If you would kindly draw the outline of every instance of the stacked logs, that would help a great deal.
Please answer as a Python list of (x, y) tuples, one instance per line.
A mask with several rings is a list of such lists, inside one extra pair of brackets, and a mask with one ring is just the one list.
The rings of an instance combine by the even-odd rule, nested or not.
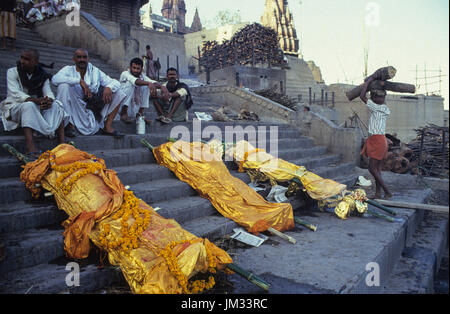
[(388, 155), (383, 166), (383, 171), (390, 171), (401, 174), (409, 173), (413, 164), (411, 164), (410, 160), (412, 156), (412, 150), (404, 143), (403, 143), (394, 136), (389, 134), (385, 134), (389, 141), (390, 139)]
[(216, 41), (207, 41), (203, 43), (201, 58), (199, 59), (200, 65), (211, 70), (219, 69), (234, 65), (242, 65), (264, 63), (274, 66), (281, 66), (283, 63), (283, 53), (279, 46), (278, 36), (274, 30), (256, 23), (246, 26), (232, 37), (231, 40), (225, 40), (221, 45)]
[(263, 90), (257, 91), (255, 91), (255, 93), (261, 96), (269, 99), (277, 103), (289, 108), (293, 110), (297, 110), (296, 102), (292, 99), (286, 95), (277, 92), (277, 87), (271, 87), (273, 88), (268, 88)]
[(392, 135), (387, 134), (386, 137), (392, 142), (389, 146), (388, 156), (383, 167), (383, 171), (390, 171), (401, 174), (408, 173), (416, 175), (420, 173), (421, 175), (433, 177), (449, 177), (449, 166), (448, 162), (449, 156), (449, 127), (441, 127), (434, 125), (429, 126), (415, 130), (417, 135), (416, 139), (407, 144), (403, 143)]
[(417, 135), (416, 139), (409, 143), (408, 147), (412, 150), (413, 154), (412, 160), (417, 166), (412, 172), (416, 174), (419, 173), (426, 176), (439, 177), (449, 177), (449, 127), (442, 127), (434, 125), (429, 125), (429, 126), (415, 130)]

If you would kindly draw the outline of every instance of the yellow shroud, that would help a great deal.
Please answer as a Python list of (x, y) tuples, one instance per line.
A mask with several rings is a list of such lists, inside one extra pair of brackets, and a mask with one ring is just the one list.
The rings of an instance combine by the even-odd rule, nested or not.
[(182, 181), (187, 183), (203, 197), (209, 199), (214, 207), (224, 216), (234, 221), (254, 234), (265, 231), (271, 227), (279, 231), (288, 230), (294, 228), (294, 220), (292, 206), (286, 203), (278, 204), (270, 203), (241, 180), (232, 176), (229, 172), (222, 160), (222, 155), (208, 145), (199, 142), (189, 143), (181, 141), (174, 143), (167, 143), (155, 148), (153, 152), (158, 163), (170, 169)]
[(325, 179), (311, 172), (307, 171), (305, 167), (296, 165), (275, 157), (267, 153), (263, 150), (257, 149), (246, 141), (240, 141), (226, 150), (226, 155), (232, 157), (239, 165), (239, 171), (243, 172), (247, 170), (250, 176), (254, 176), (262, 181), (270, 180), (272, 184), (298, 179), (302, 184), (304, 189), (311, 198), (317, 200), (321, 209), (325, 206), (331, 207), (335, 207), (335, 212), (338, 217), (342, 219), (347, 219), (353, 211), (357, 211), (361, 214), (367, 211), (368, 207), (367, 203), (365, 203), (366, 197), (365, 191), (360, 189), (351, 192), (346, 190), (347, 186), (339, 183), (330, 179)]
[[(121, 220), (114, 217), (123, 205), (125, 196), (133, 193), (126, 190), (114, 171), (106, 168), (103, 160), (76, 149), (72, 146), (63, 144), (44, 154), (37, 161), (26, 164), (20, 178), (36, 195), (36, 183), (53, 194), (59, 208), (67, 213), (70, 218), (65, 222), (64, 245), (68, 257), (79, 259), (87, 257), (89, 250), (89, 239), (97, 246), (108, 252), (110, 262), (114, 265), (119, 265), (133, 293), (185, 293), (202, 291), (207, 285), (197, 281), (193, 283), (187, 281), (197, 273), (215, 269), (224, 269), (232, 260), (228, 254), (205, 239), (198, 238), (185, 230), (174, 220), (161, 217), (149, 205), (133, 196), (130, 202), (135, 204), (140, 214), (127, 216)], [(117, 239), (124, 235), (124, 224), (132, 225), (137, 221), (141, 221), (148, 216), (149, 224), (143, 227), (141, 231), (131, 229), (131, 233), (139, 232), (133, 246), (128, 248), (124, 245), (115, 248), (105, 239), (104, 230), (110, 229), (109, 237)], [(69, 176), (61, 180), (65, 173), (55, 170), (64, 167), (71, 171)], [(92, 173), (83, 173), (87, 169), (92, 169)], [(84, 168), (76, 169), (81, 163)]]
[(240, 171), (249, 170), (256, 170), (263, 174), (273, 182), (283, 182), (295, 179), (300, 180), (304, 188), (311, 198), (322, 201), (340, 194), (345, 191), (347, 186), (329, 179), (324, 179), (314, 173), (307, 171), (305, 167), (296, 165), (288, 162), (282, 159), (276, 158), (262, 150), (255, 149), (251, 144), (246, 141), (239, 141), (235, 146), (231, 147), (227, 150), (227, 155), (231, 156), (239, 163)]

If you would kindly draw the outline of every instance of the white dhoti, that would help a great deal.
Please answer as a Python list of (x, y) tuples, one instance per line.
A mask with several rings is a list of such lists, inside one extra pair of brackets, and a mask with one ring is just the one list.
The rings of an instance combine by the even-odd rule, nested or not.
[(36, 8), (32, 7), (28, 12), (26, 16), (26, 18), (29, 22), (33, 23), (37, 21), (42, 21), (44, 18), (40, 10)]
[(104, 127), (104, 121), (109, 114), (113, 112), (115, 108), (120, 105), (126, 95), (120, 90), (114, 93), (110, 104), (105, 105), (101, 113), (102, 119), (100, 122), (96, 120), (93, 112), (85, 107), (87, 102), (83, 101), (84, 95), (80, 85), (76, 85), (72, 86), (68, 84), (59, 84), (57, 94), (57, 99), (64, 105), (64, 109), (67, 113), (69, 117), (65, 121), (66, 125), (70, 123), (75, 126), (80, 133), (84, 135), (92, 135), (97, 133), (100, 129)]
[[(121, 90), (126, 96), (123, 101), (122, 106), (128, 106), (128, 114), (131, 118), (135, 118), (137, 113), (138, 113), (140, 108), (149, 108), (150, 90), (147, 86), (137, 86), (128, 81), (121, 83)], [(122, 107), (120, 110), (122, 111)]]
[(9, 115), (8, 119), (3, 113), (2, 118), (3, 125), (6, 131), (11, 131), (19, 127), (28, 127), (46, 136), (53, 137), (55, 136), (55, 132), (61, 124), (65, 116), (65, 113), (62, 104), (56, 100), (53, 103), (51, 108), (44, 110), (40, 110), (39, 106), (30, 101), (16, 104), (9, 109)]

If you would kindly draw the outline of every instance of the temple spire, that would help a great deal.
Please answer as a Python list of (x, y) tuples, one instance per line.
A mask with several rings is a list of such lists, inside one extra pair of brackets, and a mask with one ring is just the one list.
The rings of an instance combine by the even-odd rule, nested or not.
[(265, 10), (261, 18), (261, 24), (275, 30), (279, 37), (281, 49), (287, 54), (299, 56), (299, 42), (295, 28), (292, 14), (289, 9), (287, 0), (266, 0), (265, 6)]
[(198, 11), (198, 9), (197, 7), (195, 13), (191, 27), (191, 31), (194, 32), (201, 31), (203, 28), (202, 23), (201, 23)]
[(170, 19), (176, 22), (177, 32), (185, 33), (186, 29), (185, 18), (186, 12), (186, 8), (184, 0), (164, 0), (161, 12), (163, 17)]

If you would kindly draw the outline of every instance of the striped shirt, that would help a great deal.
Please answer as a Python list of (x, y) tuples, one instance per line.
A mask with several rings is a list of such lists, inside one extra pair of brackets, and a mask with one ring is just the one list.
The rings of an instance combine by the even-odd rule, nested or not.
[(367, 107), (369, 108), (370, 112), (368, 128), (369, 135), (385, 135), (386, 127), (386, 119), (390, 114), (390, 110), (385, 104), (379, 105), (375, 103), (369, 98), (367, 102)]

